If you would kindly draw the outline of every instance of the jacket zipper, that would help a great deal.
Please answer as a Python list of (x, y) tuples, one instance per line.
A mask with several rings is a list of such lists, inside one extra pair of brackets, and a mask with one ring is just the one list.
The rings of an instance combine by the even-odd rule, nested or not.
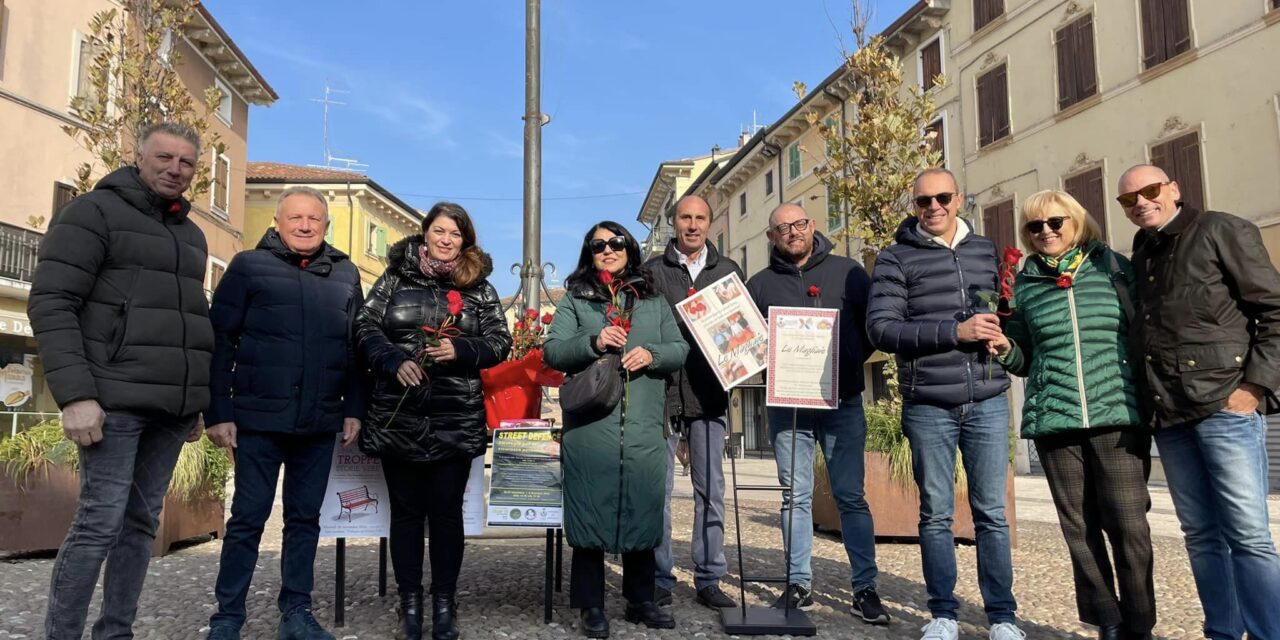
[(625, 464), (625, 431), (627, 392), (626, 387), (629, 381), (624, 376), (624, 391), (623, 408), (619, 428), (619, 480), (618, 485), (619, 493), (616, 514), (615, 540), (614, 548), (621, 550), (621, 537), (622, 515), (625, 501), (624, 492)]
[[(297, 274), (299, 289), (300, 301), (304, 306), (306, 298), (303, 292), (304, 287), (303, 278), (303, 268), (298, 268)], [(299, 400), (301, 400), (304, 394), (301, 388), (306, 378), (306, 367), (302, 368), (302, 377), (298, 382), (298, 388), (296, 389)], [(296, 431), (298, 431), (297, 427), (302, 423), (301, 414), (303, 410), (302, 404), (300, 401), (297, 405), (297, 413), (294, 426)], [(306, 327), (306, 320), (307, 314), (304, 308), (301, 314), (300, 324), (304, 338), (307, 334)], [(305, 362), (305, 352), (303, 356)]]
[[(955, 264), (959, 282), (959, 295), (962, 309), (968, 310), (968, 302), (965, 296), (965, 282), (962, 268), (958, 258), (958, 253), (955, 249), (950, 249), (953, 255), (953, 260)], [(966, 381), (969, 394), (969, 402), (973, 403), (975, 398), (974, 381), (974, 377), (972, 369), (972, 358), (966, 357), (966, 365), (967, 377)]]
[(183, 388), (178, 416), (186, 416), (187, 390), (189, 386), (190, 368), (187, 342), (185, 314), (182, 290), (182, 282), (180, 273), (181, 255), (181, 244), (177, 237), (168, 224), (162, 220), (161, 223), (169, 233), (174, 242), (175, 252), (175, 261), (174, 276), (177, 287), (179, 320), (182, 327), (182, 337), (181, 341), (184, 364)]
[(1084, 428), (1090, 428), (1083, 374), (1081, 351), (1077, 313), (1074, 292), (1074, 287), (1068, 287), (1068, 299), (1075, 353), (1076, 374), (1082, 415), (1082, 419)]

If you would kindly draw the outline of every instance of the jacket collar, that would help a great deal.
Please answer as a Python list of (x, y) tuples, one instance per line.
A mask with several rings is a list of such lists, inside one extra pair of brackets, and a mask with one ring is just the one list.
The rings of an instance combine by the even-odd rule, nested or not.
[(1178, 202), (1179, 210), (1173, 218), (1166, 224), (1164, 228), (1156, 232), (1157, 235), (1163, 235), (1174, 236), (1179, 235), (1190, 227), (1198, 217), (1201, 212), (1180, 202)]
[[(907, 216), (900, 224), (895, 234), (896, 243), (920, 248), (941, 249), (948, 249), (945, 246), (927, 238), (917, 231), (919, 221), (916, 216)], [(963, 225), (967, 232), (956, 245), (956, 249), (970, 241), (974, 235), (973, 227), (963, 218), (957, 217), (957, 225)]]
[(105, 176), (95, 185), (94, 190), (103, 190), (113, 192), (131, 206), (144, 214), (163, 222), (171, 221), (181, 223), (187, 219), (192, 204), (184, 196), (172, 201), (163, 198), (150, 189), (142, 180), (136, 166), (124, 166)]
[[(328, 276), (336, 263), (349, 259), (346, 254), (325, 242), (310, 256), (305, 256), (295, 253), (286, 246), (275, 228), (269, 228), (257, 244), (256, 249), (268, 251), (281, 260), (291, 265), (297, 266), (317, 275)], [(302, 266), (302, 260), (307, 260), (307, 266)]]
[[(421, 272), (418, 247), (422, 245), (424, 241), (423, 235), (419, 233), (405, 237), (391, 245), (388, 249), (388, 261), (387, 272), (397, 273), (412, 280), (426, 283), (427, 277)], [(493, 263), (490, 255), (482, 251), (480, 254), (482, 263), (481, 272), (476, 282), (480, 283), (485, 281), (493, 272)]]

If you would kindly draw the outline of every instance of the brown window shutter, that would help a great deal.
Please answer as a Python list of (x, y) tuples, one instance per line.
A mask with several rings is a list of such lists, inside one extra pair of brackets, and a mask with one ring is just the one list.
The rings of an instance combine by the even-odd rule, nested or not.
[(1160, 0), (1140, 0), (1141, 25), (1143, 50), (1143, 68), (1148, 69), (1167, 59), (1164, 53), (1163, 26), (1163, 14)]
[(977, 84), (977, 94), (976, 99), (978, 115), (979, 135), (979, 146), (986, 146), (994, 140), (991, 122), (991, 107), (989, 95), (990, 74), (978, 77)]
[(980, 129), (980, 147), (990, 144), (1009, 135), (1010, 128), (1008, 106), (1007, 64), (1001, 66), (978, 78), (978, 102)]
[(1190, 49), (1191, 42), (1190, 18), (1187, 0), (1164, 0), (1165, 7), (1166, 49), (1166, 60)]
[(921, 86), (927, 90), (935, 86), (935, 79), (937, 75), (941, 73), (941, 52), (940, 47), (941, 43), (941, 39), (936, 39), (921, 51), (921, 67), (922, 71)]
[(974, 0), (974, 31), (978, 31), (1004, 13), (1004, 5), (1003, 0)]
[(1097, 78), (1095, 60), (1095, 48), (1092, 15), (1087, 15), (1077, 21), (1075, 31), (1075, 44), (1077, 76), (1077, 96), (1080, 101), (1097, 93)]
[(1106, 236), (1106, 207), (1102, 168), (1096, 168), (1087, 172), (1068, 178), (1064, 182), (1064, 190), (1079, 202), (1100, 227), (1104, 240)]
[(1201, 209), (1205, 207), (1199, 144), (1197, 132), (1180, 137), (1174, 141), (1175, 161), (1179, 175), (1178, 181), (1183, 201), (1194, 208)]
[(1055, 35), (1055, 43), (1058, 78), (1058, 107), (1060, 111), (1075, 103), (1078, 99), (1076, 95), (1076, 73), (1075, 64), (1077, 57), (1073, 49), (1074, 41), (1073, 34), (1074, 30), (1072, 26), (1067, 26), (1057, 31)]
[(946, 163), (945, 128), (944, 120), (940, 118), (926, 127), (926, 132), (931, 132), (936, 135), (930, 140), (930, 151), (939, 153), (939, 160), (935, 166), (944, 167)]
[(1010, 129), (1010, 120), (1008, 108), (1008, 88), (1007, 65), (1002, 65), (995, 72), (995, 86), (993, 90), (993, 101), (994, 99), (993, 112), (996, 116), (995, 127), (995, 139), (1001, 139), (1009, 135)]
[(1002, 202), (984, 207), (982, 211), (983, 221), (983, 230), (987, 237), (996, 245), (997, 253), (1001, 253), (1005, 247), (1016, 246), (1016, 235), (1014, 231), (1015, 224), (1012, 200), (1007, 200)]

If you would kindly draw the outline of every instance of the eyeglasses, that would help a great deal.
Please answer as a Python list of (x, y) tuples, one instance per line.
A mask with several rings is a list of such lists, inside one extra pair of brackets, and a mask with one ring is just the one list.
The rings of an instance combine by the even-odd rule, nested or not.
[(922, 195), (914, 198), (914, 202), (917, 207), (923, 209), (929, 207), (932, 200), (936, 199), (939, 204), (945, 207), (949, 205), (956, 194), (954, 193), (940, 193), (933, 195)]
[(1061, 216), (1056, 216), (1041, 220), (1036, 220), (1025, 223), (1025, 227), (1030, 234), (1037, 235), (1042, 233), (1046, 224), (1052, 231), (1059, 231), (1069, 218)]
[(774, 226), (773, 229), (776, 234), (781, 235), (785, 235), (792, 229), (798, 232), (803, 232), (808, 228), (811, 221), (807, 218), (803, 218), (789, 223), (782, 223)]
[(1171, 182), (1158, 182), (1150, 184), (1132, 192), (1121, 194), (1115, 199), (1124, 207), (1129, 208), (1133, 207), (1137, 204), (1139, 195), (1148, 200), (1153, 200), (1160, 195), (1163, 187)]
[(590, 249), (593, 254), (599, 254), (604, 252), (606, 247), (616, 252), (623, 252), (626, 248), (626, 239), (622, 236), (613, 236), (607, 240), (597, 239), (591, 239), (588, 244)]

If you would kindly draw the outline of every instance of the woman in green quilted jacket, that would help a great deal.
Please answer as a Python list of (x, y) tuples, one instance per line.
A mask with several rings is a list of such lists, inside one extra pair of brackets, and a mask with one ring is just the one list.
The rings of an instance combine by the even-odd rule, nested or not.
[(652, 628), (674, 628), (674, 618), (655, 604), (655, 548), (661, 545), (668, 448), (663, 429), (666, 377), (683, 366), (689, 349), (664, 298), (653, 286), (649, 273), (641, 266), (640, 249), (633, 236), (620, 224), (606, 220), (593, 226), (584, 239), (577, 268), (566, 280), (566, 294), (560, 301), (544, 346), (545, 363), (570, 375), (580, 372), (607, 352), (619, 354), (626, 381), (625, 396), (606, 416), (565, 413), (561, 451), (566, 536), (571, 547), (570, 605), (580, 610), (583, 634), (591, 638), (608, 638), (610, 625), (604, 611), (605, 553), (621, 554), (625, 620)]
[[(1047, 190), (1032, 195), (1021, 206), (1020, 241), (1033, 252), (1015, 281), (1013, 310), (1002, 339), (989, 344), (1009, 373), (1026, 378), (1021, 436), (1033, 440), (1045, 471), (1072, 561), (1080, 620), (1099, 627), (1100, 640), (1150, 638), (1155, 619), (1150, 531), (1146, 516), (1151, 504), (1146, 485), (1150, 469), (1150, 433), (1141, 426), (1127, 341), (1133, 291), (1133, 271), (1128, 260), (1106, 247), (1096, 223), (1073, 197), (1063, 191)], [(1106, 538), (1115, 553), (1109, 558)]]

